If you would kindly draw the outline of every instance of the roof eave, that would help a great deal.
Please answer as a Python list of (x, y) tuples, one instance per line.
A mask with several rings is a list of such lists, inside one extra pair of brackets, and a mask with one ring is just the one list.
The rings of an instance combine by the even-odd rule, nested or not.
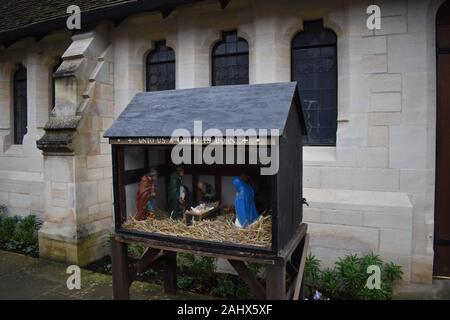
[[(137, 0), (136, 2), (132, 2), (120, 4), (113, 6), (101, 8), (84, 12), (81, 13), (81, 19), (84, 25), (90, 25), (105, 20), (120, 21), (130, 15), (146, 12), (161, 11), (163, 15), (168, 10), (183, 5), (202, 1), (206, 0), (173, 0), (169, 1), (157, 0)], [(68, 16), (63, 16), (49, 20), (28, 25), (16, 29), (0, 32), (0, 44), (6, 44), (6, 46), (14, 42), (27, 37), (33, 37), (40, 38), (50, 33), (51, 32), (66, 29), (66, 21)]]

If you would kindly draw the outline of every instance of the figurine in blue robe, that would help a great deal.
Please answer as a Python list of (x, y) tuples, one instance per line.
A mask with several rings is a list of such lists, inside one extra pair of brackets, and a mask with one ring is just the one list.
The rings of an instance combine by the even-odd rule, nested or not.
[(244, 228), (256, 221), (260, 217), (256, 209), (254, 198), (254, 191), (252, 187), (240, 177), (233, 177), (232, 182), (237, 192), (235, 200), (236, 220), (235, 225), (240, 228)]

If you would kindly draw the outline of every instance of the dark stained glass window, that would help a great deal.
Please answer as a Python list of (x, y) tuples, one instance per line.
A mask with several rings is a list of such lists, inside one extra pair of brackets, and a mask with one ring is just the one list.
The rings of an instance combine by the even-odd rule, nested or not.
[(239, 38), (236, 31), (232, 31), (230, 32), (224, 32), (223, 35), (222, 40), (215, 45), (212, 51), (212, 86), (225, 85), (249, 84), (249, 63), (248, 44), (246, 40)]
[(292, 45), (292, 80), (297, 81), (305, 117), (306, 125), (308, 134), (304, 141), (305, 145), (318, 145), (331, 146), (336, 144), (337, 116), (337, 38), (334, 32), (323, 27), (323, 21), (317, 21), (305, 22), (304, 27), (304, 31), (298, 34), (293, 38)]
[(167, 47), (165, 41), (160, 41), (155, 43), (155, 49), (148, 54), (146, 62), (146, 91), (158, 91), (175, 89), (175, 54), (173, 48)]
[(14, 128), (14, 144), (22, 144), (24, 135), (27, 133), (27, 70), (23, 65), (19, 65), (19, 67), (15, 73), (13, 79), (13, 100)]

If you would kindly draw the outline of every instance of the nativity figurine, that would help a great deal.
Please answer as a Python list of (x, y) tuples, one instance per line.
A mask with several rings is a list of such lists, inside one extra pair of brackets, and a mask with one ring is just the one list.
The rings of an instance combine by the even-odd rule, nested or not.
[(184, 167), (177, 167), (174, 173), (170, 177), (168, 189), (168, 195), (170, 214), (171, 219), (179, 219), (183, 218), (184, 213), (188, 204), (189, 192), (187, 188), (183, 185)]
[(215, 202), (215, 195), (212, 188), (211, 184), (208, 183), (203, 181), (199, 181), (197, 184), (197, 188), (199, 201), (199, 204), (206, 204), (210, 203)]
[(256, 221), (260, 217), (256, 209), (254, 197), (254, 190), (244, 177), (233, 177), (232, 180), (233, 185), (237, 191), (235, 200), (235, 204), (236, 218), (235, 223), (236, 227), (240, 228), (244, 228)]
[(156, 196), (156, 184), (158, 177), (158, 171), (153, 167), (148, 174), (143, 176), (139, 184), (138, 189), (136, 203), (136, 212), (135, 219), (139, 221), (145, 220), (150, 217), (152, 218), (155, 216), (156, 208), (154, 203)]

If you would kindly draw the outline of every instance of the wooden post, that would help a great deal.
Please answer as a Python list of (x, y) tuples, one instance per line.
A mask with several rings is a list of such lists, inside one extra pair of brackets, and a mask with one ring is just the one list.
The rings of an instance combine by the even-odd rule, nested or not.
[(299, 242), (292, 254), (291, 259), (291, 263), (294, 267), (298, 269), (299, 268), (302, 255), (304, 239), (301, 239), (303, 240)]
[(286, 262), (278, 264), (274, 265), (267, 265), (266, 274), (266, 300), (286, 300)]
[(176, 261), (176, 252), (168, 251), (164, 251), (165, 262), (164, 279), (164, 292), (167, 294), (176, 294), (177, 285), (177, 281), (176, 268), (177, 268)]
[(307, 255), (308, 251), (309, 241), (309, 234), (306, 234), (305, 238), (304, 238), (301, 257), (300, 264), (298, 270), (298, 275), (296, 281), (295, 289), (293, 297), (293, 300), (297, 300), (303, 298), (303, 278)]
[(113, 295), (113, 299), (118, 300), (129, 300), (129, 292), (130, 282), (128, 264), (128, 251), (127, 253), (128, 244), (120, 242), (113, 239), (112, 244), (112, 267)]

